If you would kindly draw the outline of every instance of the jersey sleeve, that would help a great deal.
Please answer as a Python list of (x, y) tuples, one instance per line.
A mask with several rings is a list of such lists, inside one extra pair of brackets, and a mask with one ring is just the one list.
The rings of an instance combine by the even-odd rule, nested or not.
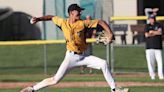
[(85, 20), (84, 22), (86, 27), (89, 28), (96, 28), (98, 24), (99, 20)]
[(145, 27), (144, 31), (147, 32), (149, 32), (149, 27), (148, 26), (150, 25), (146, 24)]
[(158, 28), (164, 29), (163, 28), (161, 24), (158, 24)]
[(162, 33), (163, 34), (164, 34), (163, 27), (160, 23), (158, 26), (158, 29), (161, 29)]
[(52, 19), (53, 23), (60, 27), (61, 27), (61, 26), (64, 21), (64, 19), (57, 16), (54, 16)]

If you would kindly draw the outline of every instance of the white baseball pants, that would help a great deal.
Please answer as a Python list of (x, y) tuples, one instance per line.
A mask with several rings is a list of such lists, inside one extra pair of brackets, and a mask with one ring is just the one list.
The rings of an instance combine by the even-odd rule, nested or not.
[(111, 88), (112, 89), (116, 88), (115, 87), (115, 83), (113, 78), (110, 72), (106, 61), (97, 57), (93, 56), (92, 55), (88, 56), (82, 54), (80, 55), (70, 51), (67, 51), (66, 54), (64, 61), (63, 61), (58, 70), (56, 74), (57, 75), (53, 75), (55, 76), (50, 78), (45, 79), (41, 82), (37, 84), (34, 87), (33, 85), (34, 90), (38, 90), (42, 88), (50, 85), (54, 85), (58, 83), (64, 76), (67, 72), (69, 70), (72, 68), (79, 66), (86, 65), (88, 67), (96, 69), (101, 69), (105, 78), (107, 82)]
[(148, 67), (150, 77), (153, 79), (155, 78), (155, 61), (157, 61), (158, 73), (159, 78), (162, 79), (163, 79), (164, 75), (163, 74), (163, 65), (162, 54), (162, 50), (152, 49), (147, 49), (146, 52), (146, 56)]

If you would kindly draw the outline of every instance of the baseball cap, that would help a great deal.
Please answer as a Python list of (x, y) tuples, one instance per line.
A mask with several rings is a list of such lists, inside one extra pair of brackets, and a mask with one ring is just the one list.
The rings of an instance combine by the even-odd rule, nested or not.
[(152, 15), (148, 16), (148, 19), (152, 18), (150, 19), (156, 19), (156, 16), (155, 15)]
[(71, 4), (68, 8), (68, 13), (71, 11), (75, 10), (80, 11), (84, 10), (84, 8), (82, 8), (77, 4)]

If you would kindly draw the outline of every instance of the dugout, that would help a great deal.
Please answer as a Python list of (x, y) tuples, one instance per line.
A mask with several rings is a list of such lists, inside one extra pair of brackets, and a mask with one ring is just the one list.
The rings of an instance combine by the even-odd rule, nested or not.
[[(29, 21), (29, 20), (31, 17), (31, 16), (25, 13), (21, 12), (12, 12), (11, 14), (6, 17), (3, 17), (0, 21), (0, 41), (9, 41), (24, 40), (37, 40), (41, 39), (41, 32), (38, 26), (36, 25), (31, 25)], [(5, 16), (9, 10), (7, 9), (0, 9), (0, 17)]]

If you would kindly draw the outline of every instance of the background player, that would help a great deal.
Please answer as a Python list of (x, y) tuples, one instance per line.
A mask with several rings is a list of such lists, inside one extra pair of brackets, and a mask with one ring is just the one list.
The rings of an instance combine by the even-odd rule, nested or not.
[(162, 32), (163, 34), (162, 30), (163, 31), (161, 26), (160, 24), (156, 22), (156, 19), (154, 15), (150, 15), (148, 19), (149, 20), (149, 24), (146, 25), (145, 29), (146, 45), (146, 57), (148, 66), (149, 74), (152, 80), (156, 79), (155, 78), (155, 61), (157, 61), (158, 69), (158, 73), (159, 79), (164, 79), (163, 70), (163, 65), (162, 61), (163, 63), (162, 56)]
[(116, 86), (111, 74), (108, 68), (107, 62), (104, 60), (97, 57), (90, 55), (91, 56), (87, 56), (84, 54), (83, 53), (86, 49), (86, 45), (85, 28), (93, 28), (97, 26), (97, 24), (101, 25), (108, 34), (108, 40), (107, 38), (108, 43), (110, 43), (112, 42), (113, 34), (109, 27), (104, 21), (98, 20), (80, 20), (81, 12), (81, 11), (85, 9), (80, 7), (76, 4), (71, 4), (68, 8), (69, 17), (68, 19), (64, 19), (57, 16), (50, 16), (52, 15), (40, 17), (36, 18), (36, 17), (31, 20), (31, 22), (35, 24), (36, 23), (40, 21), (45, 21), (52, 20), (54, 23), (55, 24), (61, 28), (64, 34), (64, 36), (66, 40), (66, 45), (67, 49), (66, 54), (64, 60), (60, 66), (57, 72), (53, 77), (47, 78), (42, 81), (31, 87), (28, 87), (20, 91), (23, 92), (33, 92), (45, 87), (52, 85), (56, 85), (64, 76), (68, 70), (74, 67), (85, 65), (88, 67), (94, 68), (97, 69), (101, 69), (105, 78), (107, 82), (110, 86), (112, 90), (112, 92), (128, 92), (124, 89), (120, 90), (121, 89), (116, 89)]

